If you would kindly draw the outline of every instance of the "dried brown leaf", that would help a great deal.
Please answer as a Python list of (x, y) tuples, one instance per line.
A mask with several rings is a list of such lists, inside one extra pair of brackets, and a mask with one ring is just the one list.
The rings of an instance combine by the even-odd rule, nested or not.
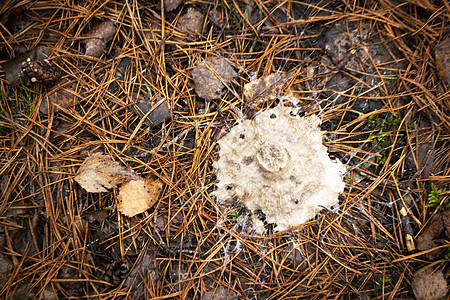
[(260, 104), (266, 101), (272, 101), (276, 99), (284, 86), (287, 82), (291, 74), (289, 73), (274, 73), (254, 80), (244, 85), (243, 93), (246, 101), (252, 104), (255, 108), (259, 108)]
[(78, 215), (79, 216), (75, 216), (74, 224), (74, 228), (76, 233), (80, 238), (84, 238), (87, 234), (89, 228), (87, 222), (84, 220)]
[(193, 34), (197, 34), (197, 35), (201, 33), (204, 20), (205, 16), (200, 12), (196, 10), (193, 8), (189, 8), (187, 12), (187, 13), (180, 17), (179, 22), (178, 20), (179, 27), (181, 30), (187, 33)]
[(176, 214), (172, 212), (169, 219), (169, 216), (165, 214), (158, 216), (155, 223), (156, 228), (163, 234), (166, 229), (166, 226), (169, 225), (169, 230), (173, 232), (177, 232), (180, 228), (180, 225), (181, 227), (184, 220), (184, 219), (181, 213)]
[(118, 197), (118, 203), (117, 207), (120, 212), (128, 217), (132, 217), (147, 210), (149, 208), (156, 202), (162, 190), (163, 186), (163, 182), (157, 178), (151, 177), (150, 178), (137, 180), (132, 180), (122, 185), (119, 192)]
[(431, 271), (426, 270), (416, 275), (412, 283), (413, 290), (417, 300), (437, 300), (444, 299), (448, 291), (447, 282), (443, 274), (440, 270), (431, 274)]
[(105, 192), (109, 189), (113, 188), (126, 181), (140, 179), (140, 177), (130, 170), (122, 166), (116, 162), (108, 155), (104, 155), (100, 153), (96, 153), (85, 159), (74, 178), (86, 191), (96, 193)]
[(168, 12), (172, 11), (178, 7), (183, 1), (184, 0), (164, 0), (164, 10)]
[(97, 221), (100, 223), (104, 222), (109, 216), (110, 212), (111, 211), (105, 210), (98, 210), (96, 211), (95, 211), (86, 215), (86, 217), (89, 222), (93, 222)]
[[(224, 18), (217, 8), (213, 8), (208, 12), (208, 16), (211, 21), (216, 25), (221, 28), (222, 28), (225, 26), (225, 22)], [(252, 24), (254, 24), (253, 22)]]
[[(445, 210), (447, 211), (437, 213), (431, 220), (426, 227), (417, 238), (417, 246), (420, 251), (425, 251), (436, 247), (439, 245), (434, 241), (445, 231), (450, 236), (450, 210)], [(434, 251), (433, 251), (426, 254), (427, 257), (432, 260), (442, 254), (445, 249), (439, 249)], [(450, 238), (448, 235), (447, 238)]]
[(141, 274), (151, 275), (152, 280), (156, 281), (155, 267), (155, 263), (153, 259), (150, 255), (145, 255), (142, 259), (142, 261), (136, 264), (125, 281), (124, 286), (128, 288), (133, 286), (137, 287), (138, 290), (142, 289), (142, 282), (143, 278), (147, 278), (147, 276), (142, 276)]
[(8, 10), (4, 11), (0, 18), (0, 23), (2, 23), (4, 27), (13, 33), (21, 29), (26, 26), (26, 17), (27, 9), (26, 5), (16, 5)]
[(22, 67), (22, 63), (26, 61), (29, 57), (30, 58), (34, 59), (36, 55), (34, 51), (28, 51), (19, 55), (8, 61), (2, 65), (5, 73), (5, 77), (12, 87), (17, 86), (22, 83), (26, 85), (29, 83), (28, 78), (23, 74)]
[(137, 107), (130, 108), (136, 113), (142, 117), (146, 117), (146, 121), (151, 127), (156, 126), (162, 123), (171, 116), (171, 111), (168, 105), (167, 101), (163, 100), (163, 98), (157, 98), (156, 101), (150, 101), (146, 99), (139, 99), (137, 103)]
[(203, 295), (202, 300), (237, 300), (239, 299), (239, 295), (235, 292), (222, 286), (219, 286), (216, 290), (210, 291), (208, 291)]
[(51, 109), (59, 107), (66, 108), (76, 105), (76, 98), (74, 95), (75, 92), (72, 87), (67, 80), (63, 79), (58, 83), (45, 95), (43, 100), (39, 108), (40, 112), (44, 114), (48, 114)]
[(438, 74), (441, 78), (443, 80), (448, 84), (450, 84), (450, 38), (447, 38), (447, 39), (441, 42), (436, 46), (435, 51), (436, 65), (438, 72)]
[(90, 38), (85, 41), (86, 46), (85, 55), (95, 57), (100, 57), (104, 51), (108, 42), (112, 40), (115, 35), (116, 31), (116, 27), (114, 25), (114, 21), (108, 20), (97, 25), (87, 34)]
[(225, 87), (223, 83), (228, 85), (237, 74), (227, 60), (221, 57), (211, 57), (206, 59), (202, 62), (191, 72), (194, 80), (196, 93), (201, 97), (207, 100), (221, 99), (223, 87)]
[(7, 272), (9, 270), (14, 266), (12, 262), (9, 260), (8, 260), (6, 256), (0, 253), (0, 272), (3, 273)]

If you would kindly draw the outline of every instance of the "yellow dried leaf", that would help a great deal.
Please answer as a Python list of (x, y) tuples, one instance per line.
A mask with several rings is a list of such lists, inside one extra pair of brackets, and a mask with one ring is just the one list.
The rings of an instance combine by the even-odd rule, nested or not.
[(132, 171), (122, 166), (111, 158), (111, 156), (100, 153), (95, 153), (86, 159), (80, 167), (74, 179), (87, 191), (97, 193), (106, 191), (126, 181), (142, 179), (137, 175)]
[(131, 217), (136, 215), (145, 211), (153, 205), (157, 200), (162, 190), (163, 186), (163, 182), (157, 178), (152, 177), (144, 180), (132, 180), (122, 185), (119, 192), (118, 197), (118, 203), (117, 207), (119, 211), (126, 216)]

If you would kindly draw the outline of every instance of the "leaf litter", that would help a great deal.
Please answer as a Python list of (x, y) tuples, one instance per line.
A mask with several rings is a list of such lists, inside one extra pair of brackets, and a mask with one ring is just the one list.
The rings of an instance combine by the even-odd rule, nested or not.
[[(300, 299), (333, 298), (408, 299), (418, 291), (443, 291), (448, 280), (447, 239), (442, 223), (436, 223), (428, 205), (427, 185), (432, 181), (449, 190), (448, 136), (449, 130), (445, 53), (448, 13), (444, 2), (414, 1), (399, 5), (393, 1), (231, 2), (216, 3), (179, 1), (149, 2), (80, 1), (61, 7), (47, 0), (22, 3), (20, 9), (14, 1), (6, 1), (0, 12), (0, 113), (0, 173), (1, 177), (0, 216), (0, 246), (6, 262), (0, 281), (1, 297), (120, 298), (128, 297), (190, 299), (225, 297), (269, 299), (296, 298)], [(337, 205), (318, 212), (315, 218), (295, 229), (260, 237), (246, 234), (251, 218), (238, 206), (220, 206), (213, 197), (217, 176), (212, 164), (219, 159), (220, 149), (216, 141), (238, 125), (278, 106), (295, 108), (300, 114), (317, 115), (322, 119), (323, 142), (331, 159), (339, 159), (347, 165), (346, 186)], [(86, 193), (73, 179), (85, 154), (99, 151), (113, 155), (109, 159), (113, 181), (104, 172), (91, 169), (84, 183), (95, 192)], [(250, 99), (266, 88), (254, 89), (251, 97), (245, 95), (244, 86), (256, 78), (268, 78), (273, 74), (292, 74), (286, 82), (282, 80), (267, 89), (268, 93), (254, 102)], [(123, 201), (139, 198), (141, 207), (127, 214), (146, 212), (130, 218), (118, 210), (120, 188), (129, 183), (131, 192)], [(434, 287), (417, 287), (415, 281), (426, 268), (431, 270), (421, 282), (431, 281)], [(413, 248), (410, 242), (419, 242), (426, 233), (427, 251)], [(152, 192), (145, 189), (146, 174), (156, 174)], [(202, 13), (202, 23), (194, 17), (182, 19), (190, 10)], [(53, 82), (50, 72), (54, 67), (61, 77)], [(137, 99), (149, 99), (147, 107), (137, 105)], [(256, 209), (254, 217), (264, 219), (263, 212)], [(40, 68), (27, 68), (27, 59)], [(157, 116), (151, 114), (160, 107), (165, 109)]]
[(131, 180), (123, 184), (120, 188), (118, 196), (118, 200), (117, 209), (123, 214), (129, 217), (132, 217), (147, 210), (157, 201), (160, 194), (163, 188), (163, 182), (157, 178), (150, 178), (135, 180)]
[(268, 101), (270, 102), (276, 99), (280, 96), (283, 88), (287, 82), (291, 74), (287, 73), (274, 73), (263, 77), (255, 79), (244, 85), (243, 92), (246, 102), (250, 103), (255, 109), (261, 108), (262, 104)]
[(85, 45), (85, 56), (99, 57), (103, 54), (106, 49), (107, 43), (111, 41), (114, 37), (116, 33), (116, 28), (113, 20), (107, 20), (95, 26), (92, 30), (87, 33), (88, 38), (84, 41)]
[[(446, 239), (450, 239), (450, 210), (440, 211), (432, 217), (430, 221), (424, 229), (417, 238), (417, 246), (420, 251), (430, 250), (439, 246), (439, 241), (443, 241), (439, 237), (443, 234)], [(431, 260), (436, 258), (446, 251), (445, 247), (444, 249), (438, 249), (428, 253), (425, 255)]]
[(114, 161), (111, 156), (100, 153), (94, 153), (94, 154), (85, 159), (83, 163), (78, 170), (74, 179), (80, 184), (80, 186), (88, 192), (95, 193), (107, 192), (110, 189), (114, 188), (123, 183), (132, 180), (138, 180), (141, 178), (133, 172), (133, 171), (122, 166), (117, 162)]
[(450, 38), (448, 38), (443, 41), (439, 42), (436, 46), (435, 51), (435, 56), (438, 75), (448, 84), (450, 84)]
[(95, 153), (87, 158), (80, 167), (74, 179), (88, 192), (95, 193), (107, 192), (110, 189), (119, 187), (119, 191), (117, 197), (117, 207), (118, 211), (127, 216), (132, 217), (149, 209), (158, 199), (163, 187), (163, 182), (154, 176), (144, 179), (131, 170), (122, 166), (113, 160), (111, 156), (99, 153)]
[(144, 118), (147, 124), (152, 127), (157, 126), (164, 122), (166, 119), (170, 118), (172, 114), (167, 102), (164, 98), (158, 97), (153, 101), (150, 100), (145, 97), (140, 97), (137, 101), (136, 106), (133, 106), (131, 109), (135, 112), (142, 118)]
[(164, 10), (168, 12), (175, 10), (183, 1), (184, 0), (164, 0)]
[(39, 108), (40, 112), (44, 114), (47, 114), (52, 111), (57, 111), (61, 108), (68, 108), (76, 105), (77, 94), (75, 90), (74, 83), (72, 83), (66, 79), (63, 79), (53, 86), (51, 88), (48, 92), (43, 94), (43, 98)]
[(412, 283), (414, 294), (417, 300), (439, 300), (444, 299), (448, 292), (448, 288), (447, 281), (444, 276), (443, 271), (439, 270), (432, 272), (433, 271), (428, 269), (421, 272), (415, 276)]
[(192, 8), (189, 8), (187, 12), (187, 13), (180, 17), (178, 24), (180, 29), (188, 34), (197, 36), (201, 33), (205, 17), (204, 14), (197, 10)]
[(223, 57), (211, 57), (204, 60), (193, 69), (191, 73), (195, 84), (195, 91), (200, 97), (209, 101), (218, 99), (222, 96), (225, 85), (229, 85), (231, 82), (237, 75), (230, 63)]

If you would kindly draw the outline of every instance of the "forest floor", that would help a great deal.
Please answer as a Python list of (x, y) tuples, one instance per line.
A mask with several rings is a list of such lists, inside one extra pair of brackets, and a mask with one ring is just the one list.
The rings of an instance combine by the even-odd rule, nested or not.
[[(436, 0), (328, 1), (219, 0), (215, 1), (93, 1), (73, 0), (57, 1), (4, 0), (0, 10), (0, 296), (9, 299), (168, 299), (444, 299), (449, 279), (450, 235), (450, 148), (449, 91), (450, 75), (449, 2)], [(318, 114), (329, 154), (346, 165), (345, 189), (339, 196), (339, 204), (323, 211), (306, 223), (284, 232), (270, 229), (259, 235), (245, 227), (249, 214), (243, 206), (216, 202), (217, 176), (213, 163), (220, 158), (219, 140), (236, 125), (272, 107), (292, 107), (307, 115)], [(124, 190), (131, 177), (152, 187), (139, 209), (131, 211)], [(261, 77), (256, 89), (248, 91), (243, 88)], [(78, 177), (86, 169), (95, 173), (82, 180)], [(86, 158), (101, 157), (101, 163)]]

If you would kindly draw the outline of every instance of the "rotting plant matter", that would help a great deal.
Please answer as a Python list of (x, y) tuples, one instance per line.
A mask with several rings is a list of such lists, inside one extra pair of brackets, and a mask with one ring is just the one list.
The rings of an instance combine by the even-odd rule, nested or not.
[(314, 115), (301, 118), (293, 107), (279, 107), (269, 109), (257, 116), (252, 120), (247, 120), (236, 126), (218, 142), (220, 146), (220, 159), (213, 164), (217, 171), (218, 188), (214, 193), (220, 203), (243, 205), (249, 210), (252, 216), (252, 225), (251, 230), (259, 234), (264, 233), (267, 224), (274, 224), (274, 231), (282, 231), (302, 224), (313, 218), (322, 208), (329, 208), (337, 203), (337, 197), (343, 190), (345, 185), (342, 179), (342, 175), (345, 171), (345, 166), (338, 160), (332, 161), (327, 154), (327, 149), (322, 143), (322, 132), (319, 127), (320, 119)]

